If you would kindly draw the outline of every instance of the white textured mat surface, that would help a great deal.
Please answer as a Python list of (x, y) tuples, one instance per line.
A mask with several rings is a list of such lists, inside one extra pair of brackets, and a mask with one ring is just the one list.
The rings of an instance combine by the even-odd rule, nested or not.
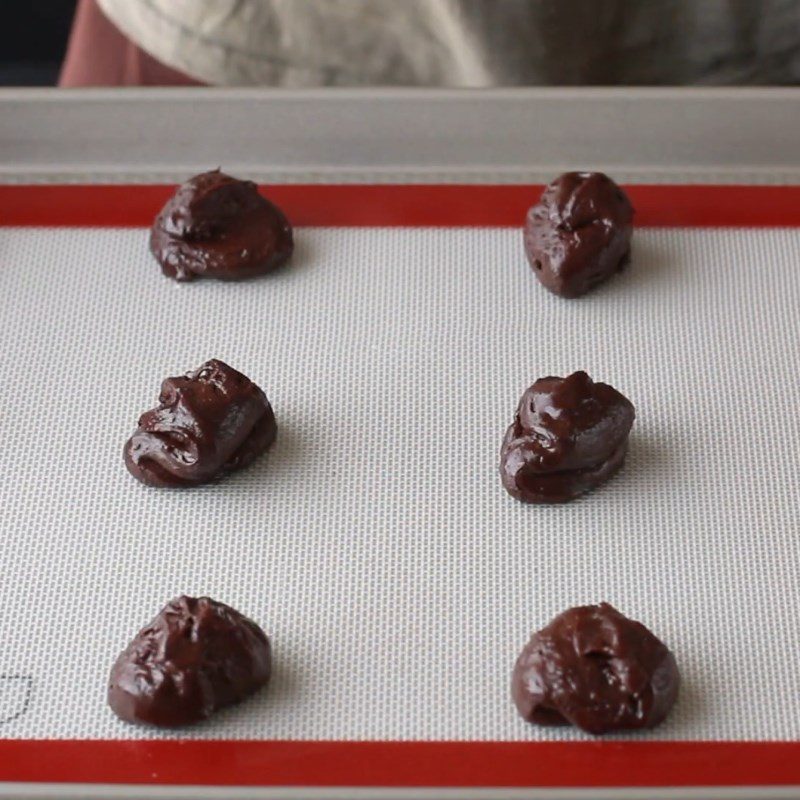
[[(654, 738), (787, 739), (800, 737), (800, 532), (798, 528), (800, 230), (639, 230), (631, 269), (583, 301), (563, 301), (543, 291), (525, 264), (519, 230), (299, 230), (295, 263), (274, 276), (233, 286), (207, 281), (179, 287), (162, 276), (148, 254), (144, 230), (0, 230), (0, 565), (0, 738), (174, 736), (125, 726), (104, 705), (106, 673), (118, 652), (170, 597), (182, 592), (212, 595), (258, 620), (273, 638), (276, 674), (267, 692), (191, 731), (193, 737), (393, 739), (574, 739), (580, 732), (529, 728), (518, 719), (508, 696), (509, 672), (529, 633), (569, 605), (608, 600), (662, 637), (676, 653), (685, 680), (679, 704)], [(127, 474), (120, 455), (139, 413), (155, 404), (161, 379), (194, 368), (211, 356), (225, 360), (264, 387), (276, 411), (280, 433), (275, 448), (253, 467), (214, 486), (182, 492), (145, 489)], [(505, 495), (496, 472), (500, 442), (523, 389), (536, 377), (582, 369), (626, 393), (638, 411), (627, 467), (610, 484), (571, 505), (548, 508), (524, 506)]]

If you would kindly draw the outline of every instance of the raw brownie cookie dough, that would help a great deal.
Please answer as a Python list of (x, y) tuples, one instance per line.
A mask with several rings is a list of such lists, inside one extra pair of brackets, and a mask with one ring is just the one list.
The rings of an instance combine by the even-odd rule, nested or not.
[(655, 727), (666, 717), (677, 697), (680, 679), (675, 659), (666, 646), (642, 624), (627, 618), (605, 602), (599, 605), (571, 608), (558, 616), (547, 626), (533, 636), (516, 661), (512, 681), (512, 695), (518, 711), (526, 721), (541, 725), (571, 724), (595, 735), (617, 730)]
[(507, 431), (501, 449), (500, 473), (504, 487), (514, 498), (531, 503), (553, 503), (571, 500), (608, 480), (622, 466), (627, 450), (628, 436), (635, 417), (634, 407), (623, 395), (607, 384), (593, 382), (586, 373), (581, 371), (564, 378), (548, 377), (537, 380), (521, 397), (513, 422)]
[(179, 187), (156, 218), (151, 231), (150, 248), (165, 274), (179, 281), (188, 281), (198, 277), (209, 277), (227, 280), (239, 280), (272, 271), (288, 260), (293, 250), (292, 228), (280, 209), (260, 195), (254, 182), (237, 180), (216, 170), (198, 175)]
[(196, 598), (182, 596), (167, 604), (147, 627), (143, 628), (116, 660), (111, 672), (107, 700), (114, 712), (123, 720), (160, 726), (182, 726), (202, 721), (219, 709), (239, 702), (265, 685), (270, 677), (271, 652), (268, 638), (257, 624), (230, 607), (206, 597)]
[(142, 482), (153, 486), (180, 487), (201, 484), (248, 465), (274, 442), (277, 429), (273, 411), (263, 391), (245, 376), (215, 358), (203, 364), (199, 369), (184, 376), (168, 378), (162, 383), (158, 406), (144, 413), (139, 419), (138, 428), (124, 446), (124, 462), (132, 475)]
[(547, 187), (538, 203), (528, 211), (524, 233), (525, 251), (534, 273), (547, 289), (563, 297), (573, 298), (584, 294), (622, 268), (629, 259), (634, 211), (625, 192), (603, 173), (571, 172), (562, 175)]

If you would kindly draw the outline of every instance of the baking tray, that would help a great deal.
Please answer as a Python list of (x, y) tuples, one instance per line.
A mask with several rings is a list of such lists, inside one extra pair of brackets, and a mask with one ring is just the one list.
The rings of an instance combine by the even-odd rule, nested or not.
[[(0, 793), (10, 796), (283, 797), (800, 797), (797, 561), (796, 370), (800, 191), (796, 185), (798, 100), (796, 92), (237, 92), (11, 93), (0, 95), (3, 384), (0, 429), (3, 594), (0, 711)], [(685, 678), (681, 700), (665, 724), (653, 732), (595, 740), (569, 729), (535, 730), (518, 720), (508, 698), (509, 668), (530, 633), (568, 605), (605, 599), (652, 627), (675, 650)], [(105, 670), (126, 641), (168, 598), (182, 591), (215, 595), (256, 618), (273, 637), (277, 671), (267, 692), (191, 731), (162, 733), (124, 726), (103, 705)], [(138, 414), (153, 403), (159, 381), (213, 356), (227, 360), (264, 386), (277, 411), (280, 439), (266, 459), (221, 484), (186, 493), (150, 492), (129, 479), (118, 453)], [(496, 473), (497, 450), (520, 393), (535, 377), (581, 368), (631, 396), (639, 412), (627, 467), (610, 485), (564, 508), (527, 508), (505, 496)], [(231, 173), (257, 177), (298, 226), (294, 264), (274, 276), (238, 285), (171, 285), (146, 253), (146, 227), (177, 179), (220, 163)], [(526, 267), (518, 227), (542, 180), (567, 167), (603, 168), (626, 183), (638, 212), (632, 269), (584, 300), (566, 303), (543, 292)]]

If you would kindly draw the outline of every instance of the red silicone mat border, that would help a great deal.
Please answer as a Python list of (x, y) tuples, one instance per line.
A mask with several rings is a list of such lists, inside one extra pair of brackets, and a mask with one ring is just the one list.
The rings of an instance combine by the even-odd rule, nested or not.
[[(527, 209), (536, 201), (543, 187), (536, 185), (449, 185), (277, 184), (264, 189), (265, 193), (284, 210), (296, 226), (512, 227), (521, 226)], [(636, 209), (635, 224), (645, 226), (696, 226), (701, 227), (800, 226), (800, 186), (690, 185), (635, 185), (625, 186)], [(175, 186), (162, 185), (0, 185), (0, 226), (71, 226), (134, 227), (148, 226)]]
[(0, 781), (175, 785), (359, 787), (605, 787), (770, 786), (800, 784), (800, 742), (673, 742), (654, 741), (542, 742), (391, 742), (176, 740), (128, 741), (90, 740), (61, 740), (20, 741), (0, 740)]
[[(694, 742), (654, 741), (516, 742), (352, 742), (189, 740), (0, 740), (0, 781), (112, 784), (360, 787), (651, 787), (800, 785), (800, 742)], [(271, 185), (265, 192), (287, 212), (296, 226), (518, 226), (543, 187), (510, 185), (308, 185)], [(637, 210), (637, 225), (698, 227), (800, 226), (800, 186), (635, 185), (626, 187)], [(0, 226), (147, 227), (174, 187), (163, 185), (0, 185)]]

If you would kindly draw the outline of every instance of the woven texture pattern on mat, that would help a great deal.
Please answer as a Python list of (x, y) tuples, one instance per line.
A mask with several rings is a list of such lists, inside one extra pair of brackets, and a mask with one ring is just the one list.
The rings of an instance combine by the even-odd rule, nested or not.
[[(587, 298), (569, 303), (540, 288), (524, 261), (518, 230), (300, 229), (295, 262), (277, 274), (247, 283), (176, 285), (160, 275), (141, 230), (20, 230), (0, 229), (0, 322), (2, 377), (0, 384), (0, 737), (138, 737), (179, 735), (126, 727), (105, 706), (106, 673), (118, 652), (168, 599), (181, 592), (212, 595), (258, 620), (274, 640), (275, 674), (268, 691), (190, 731), (196, 737), (383, 739), (582, 739), (571, 729), (532, 729), (518, 719), (508, 696), (513, 660), (531, 632), (569, 605), (607, 600), (652, 628), (677, 654), (684, 681), (680, 702), (655, 738), (787, 739), (800, 737), (798, 464), (800, 375), (797, 368), (800, 230), (637, 230), (632, 267)], [(225, 360), (264, 387), (276, 411), (280, 432), (274, 449), (252, 467), (218, 484), (185, 492), (149, 490), (128, 476), (120, 454), (140, 412), (154, 405), (161, 379), (193, 368), (212, 356)], [(528, 507), (507, 497), (497, 476), (498, 448), (522, 390), (537, 377), (582, 369), (626, 393), (638, 409), (627, 466), (609, 485), (565, 507)]]

